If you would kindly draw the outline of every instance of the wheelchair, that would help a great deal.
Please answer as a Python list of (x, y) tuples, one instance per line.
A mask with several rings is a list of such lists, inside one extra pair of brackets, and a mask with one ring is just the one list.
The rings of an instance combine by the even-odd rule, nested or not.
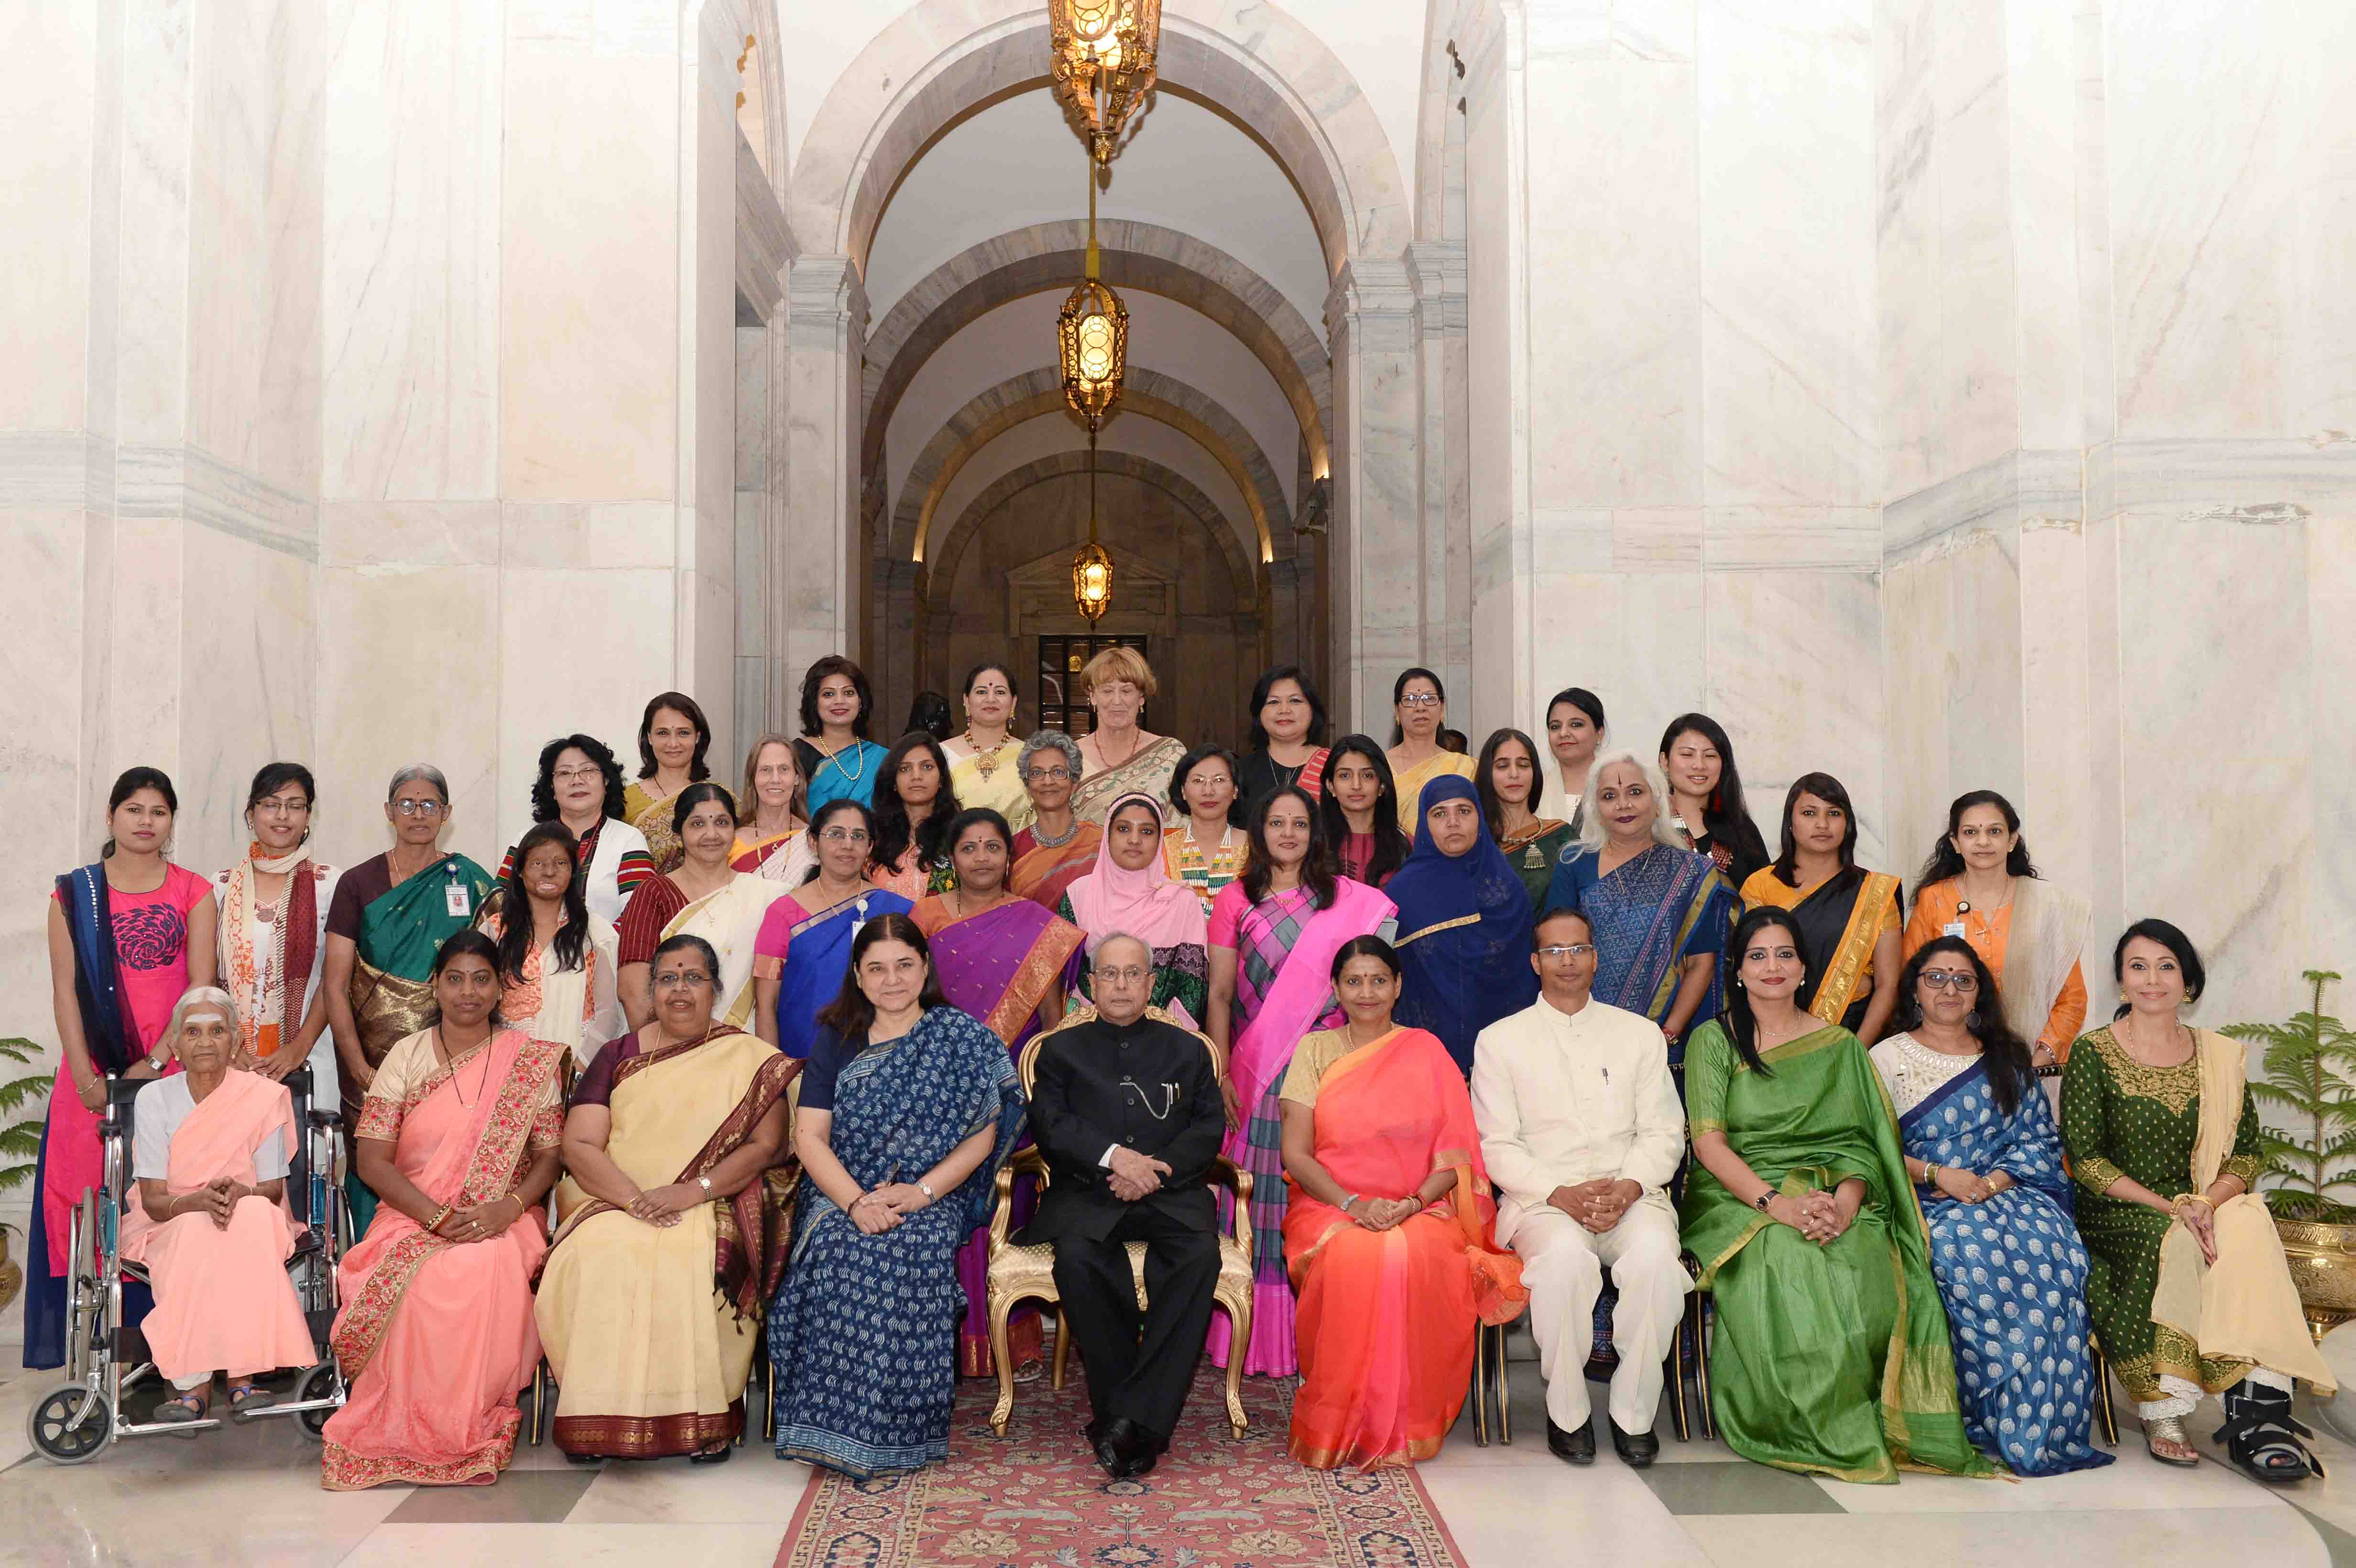
[(123, 1282), (147, 1282), (145, 1266), (121, 1258), (119, 1226), (132, 1188), (131, 1161), (134, 1100), (149, 1080), (111, 1080), (108, 1106), (100, 1118), (103, 1187), (85, 1189), (70, 1229), (68, 1379), (36, 1400), (27, 1416), (27, 1435), (34, 1449), (54, 1465), (89, 1463), (121, 1438), (188, 1433), (291, 1415), (316, 1439), (348, 1392), (327, 1339), (337, 1308), (336, 1264), (350, 1234), (350, 1215), (337, 1175), (344, 1150), (336, 1108), (314, 1109), (308, 1067), (295, 1070), (284, 1081), (294, 1103), (298, 1142), (286, 1181), (286, 1197), (294, 1217), (306, 1228), (287, 1262), (319, 1360), (298, 1375), (290, 1398), (244, 1413), (180, 1423), (125, 1421), (124, 1393), (145, 1381), (161, 1381), (140, 1329), (123, 1319)]

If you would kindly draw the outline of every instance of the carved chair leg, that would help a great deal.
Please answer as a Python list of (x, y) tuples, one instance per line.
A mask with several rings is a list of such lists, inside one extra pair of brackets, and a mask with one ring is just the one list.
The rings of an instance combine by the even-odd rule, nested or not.
[(1007, 1297), (993, 1295), (988, 1301), (989, 1333), (999, 1384), (999, 1392), (991, 1420), (994, 1435), (1003, 1438), (1010, 1420), (1014, 1400), (1015, 1380), (1009, 1343), (1008, 1319), (1015, 1303)]
[(1239, 1310), (1231, 1306), (1229, 1309), (1231, 1327), (1231, 1348), (1226, 1377), (1226, 1398), (1232, 1435), (1239, 1441), (1249, 1426), (1241, 1398), (1241, 1385), (1244, 1364), (1250, 1338), (1253, 1312), (1251, 1302), (1248, 1296)]

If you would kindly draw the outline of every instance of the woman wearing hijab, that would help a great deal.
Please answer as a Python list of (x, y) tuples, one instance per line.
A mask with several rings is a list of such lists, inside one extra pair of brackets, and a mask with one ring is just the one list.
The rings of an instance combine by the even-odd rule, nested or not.
[(1057, 912), (1086, 933), (1086, 952), (1075, 960), (1079, 995), (1092, 997), (1094, 952), (1107, 936), (1117, 933), (1135, 936), (1151, 949), (1153, 974), (1148, 1005), (1166, 1008), (1183, 1028), (1195, 1028), (1207, 1012), (1207, 917), (1192, 886), (1171, 876), (1162, 849), (1162, 823), (1157, 801), (1137, 791), (1116, 800), (1109, 810), (1092, 873), (1076, 880), (1062, 901)]
[(1397, 945), (1404, 980), (1395, 1016), (1400, 1026), (1422, 1029), (1440, 1038), (1462, 1072), (1470, 1074), (1475, 1039), (1487, 1024), (1528, 1007), (1537, 997), (1537, 976), (1529, 962), (1534, 921), (1527, 889), (1490, 835), (1474, 780), (1445, 774), (1425, 783), (1419, 803), (1414, 852), (1385, 890), (1398, 908)]

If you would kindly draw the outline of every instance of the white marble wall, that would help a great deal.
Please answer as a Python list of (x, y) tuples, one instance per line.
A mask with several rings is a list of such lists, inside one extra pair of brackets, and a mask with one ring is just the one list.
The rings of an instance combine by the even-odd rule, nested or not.
[(2356, 113), (2335, 89), (2356, 25), (2343, 7), (2283, 1), (2238, 14), (2179, 0), (2059, 9), (1992, 1), (1964, 7), (1879, 0), (1875, 10), (1888, 679), (1895, 695), (1888, 751), (1902, 830), (1927, 840), (1952, 794), (1985, 784), (2008, 791), (2026, 813), (2039, 861), (2094, 901), (2091, 970), (2098, 1011), (2108, 1003), (2108, 948), (2123, 923), (2147, 913), (2176, 920), (2205, 948), (2213, 981), (2203, 1021), (2281, 1016), (2301, 1003), (2301, 967), (2356, 969), (2356, 898), (2348, 877), (2346, 769), (2356, 728), (2343, 716), (2351, 516), (2356, 516), (2356, 369), (2349, 301), (2356, 273)]

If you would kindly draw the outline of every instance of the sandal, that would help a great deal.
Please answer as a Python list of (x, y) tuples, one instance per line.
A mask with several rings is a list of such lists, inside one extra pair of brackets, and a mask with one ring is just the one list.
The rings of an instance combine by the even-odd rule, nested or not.
[[(2192, 1446), (2179, 1417), (2148, 1419), (2143, 1424), (2147, 1450), (2152, 1457), (2160, 1463), (2181, 1467), (2194, 1467), (2200, 1463), (2198, 1452)], [(2163, 1443), (2180, 1451), (2180, 1455), (2162, 1452)]]
[(2214, 1437), (2225, 1445), (2233, 1463), (2256, 1480), (2270, 1484), (2286, 1484), (2325, 1475), (2322, 1466), (2298, 1439), (2313, 1439), (2313, 1432), (2293, 1417), (2290, 1392), (2245, 1380), (2224, 1392), (2222, 1401), (2226, 1420)]
[(692, 1465), (717, 1465), (727, 1461), (732, 1457), (734, 1444), (724, 1442), (716, 1447), (691, 1454), (688, 1458)]
[(277, 1394), (251, 1381), (243, 1381), (232, 1386), (230, 1392), (230, 1399), (232, 1413), (241, 1417), (256, 1409), (266, 1408), (275, 1403)]
[(199, 1434), (189, 1424), (206, 1420), (209, 1413), (209, 1388), (183, 1394), (158, 1406), (154, 1416), (157, 1423), (188, 1427), (173, 1435), (194, 1439)]

